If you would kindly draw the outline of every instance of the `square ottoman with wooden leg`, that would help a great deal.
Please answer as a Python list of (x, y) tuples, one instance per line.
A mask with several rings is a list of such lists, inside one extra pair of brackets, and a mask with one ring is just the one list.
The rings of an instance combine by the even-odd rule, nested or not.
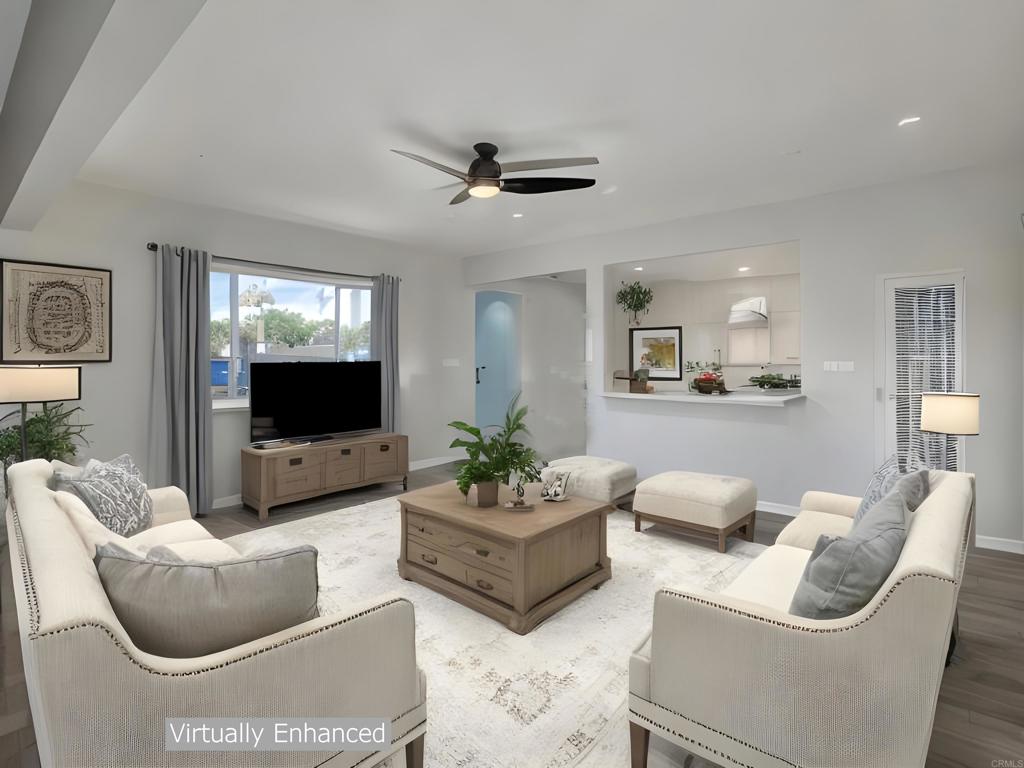
[(751, 480), (742, 478), (680, 471), (671, 471), (656, 475), (637, 484), (633, 504), (636, 531), (640, 532), (642, 520), (713, 535), (717, 538), (719, 552), (726, 552), (726, 537), (739, 532), (747, 541), (753, 541), (757, 498), (756, 488)]

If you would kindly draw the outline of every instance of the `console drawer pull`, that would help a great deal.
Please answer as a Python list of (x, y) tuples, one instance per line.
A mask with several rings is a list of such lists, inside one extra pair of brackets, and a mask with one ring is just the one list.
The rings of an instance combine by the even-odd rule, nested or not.
[(388, 444), (381, 444), (379, 447), (380, 452), (386, 452), (390, 450), (390, 445)]
[(477, 548), (479, 549), (475, 549), (475, 552), (478, 556), (483, 557), (488, 557), (489, 555), (489, 550), (485, 549), (481, 549)]
[(421, 554), (421, 559), (429, 564), (437, 564), (437, 557), (432, 555)]
[(346, 456), (351, 455), (351, 449), (349, 448), (342, 448), (340, 452), (342, 456)]
[(482, 579), (477, 579), (476, 583), (478, 587), (484, 590), (493, 590), (493, 585), (487, 582)]
[(302, 457), (298, 457), (289, 459), (289, 466), (298, 466), (302, 464)]

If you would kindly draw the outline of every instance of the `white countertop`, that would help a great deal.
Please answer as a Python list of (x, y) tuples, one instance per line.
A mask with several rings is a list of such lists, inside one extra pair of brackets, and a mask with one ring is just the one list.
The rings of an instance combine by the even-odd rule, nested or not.
[(746, 392), (734, 391), (726, 395), (703, 395), (679, 391), (681, 392), (657, 392), (649, 394), (645, 394), (622, 392), (605, 392), (601, 395), (606, 398), (637, 400), (651, 400), (682, 403), (697, 405), (736, 405), (766, 407), (783, 407), (792, 402), (803, 399), (806, 395), (800, 394), (774, 395), (765, 395), (758, 392)]

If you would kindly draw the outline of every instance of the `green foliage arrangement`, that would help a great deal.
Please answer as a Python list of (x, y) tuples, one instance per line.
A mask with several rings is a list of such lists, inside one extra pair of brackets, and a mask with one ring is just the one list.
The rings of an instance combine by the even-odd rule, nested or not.
[[(305, 346), (312, 344), (334, 344), (334, 319), (308, 320), (300, 313), (271, 307), (263, 312), (264, 332), (264, 342), (284, 344), (290, 347)], [(341, 326), (340, 343), (343, 358), (361, 349), (368, 348), (370, 339), (370, 325), (368, 321), (358, 326)], [(230, 319), (211, 320), (210, 327), (210, 347), (212, 355), (218, 356), (230, 345)], [(247, 314), (239, 323), (240, 341), (244, 344), (256, 342), (259, 315)]]
[(491, 481), (497, 481), (508, 485), (513, 474), (517, 476), (520, 483), (540, 481), (540, 470), (536, 465), (538, 457), (535, 451), (520, 441), (517, 436), (530, 434), (524, 422), (528, 411), (527, 406), (518, 407), (520, 395), (516, 394), (507, 408), (503, 425), (498, 425), (495, 434), (485, 436), (480, 428), (463, 421), (452, 421), (449, 426), (465, 434), (469, 438), (457, 438), (450, 443), (451, 448), (461, 447), (466, 450), (468, 458), (459, 468), (456, 480), (459, 491), (466, 495), (473, 484)]
[(626, 312), (632, 314), (632, 322), (637, 324), (641, 313), (645, 315), (649, 312), (649, 307), (653, 299), (653, 290), (637, 282), (628, 284), (623, 281), (622, 286), (616, 293), (616, 303)]
[(801, 383), (799, 377), (794, 376), (786, 377), (782, 375), (773, 373), (765, 373), (749, 378), (750, 384), (761, 389), (785, 389), (799, 387)]
[[(30, 415), (26, 422), (26, 428), (29, 457), (50, 460), (67, 460), (75, 455), (79, 444), (89, 445), (83, 433), (92, 424), (74, 424), (70, 421), (75, 414), (82, 411), (81, 407), (68, 408), (65, 403), (58, 403), (54, 405), (42, 404), (42, 410)], [(21, 460), (20, 422), (0, 430), (0, 457), (5, 471), (12, 464)]]

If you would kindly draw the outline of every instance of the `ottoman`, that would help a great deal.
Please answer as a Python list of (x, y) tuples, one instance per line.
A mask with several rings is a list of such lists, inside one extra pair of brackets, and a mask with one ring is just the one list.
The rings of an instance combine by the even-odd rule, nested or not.
[(555, 470), (570, 472), (567, 494), (606, 502), (615, 505), (617, 500), (624, 500), (636, 487), (637, 469), (628, 463), (615, 460), (590, 456), (574, 456), (551, 461), (541, 472), (542, 480), (547, 483), (553, 476)]
[(717, 536), (719, 552), (725, 552), (727, 536), (741, 530), (745, 540), (753, 541), (757, 496), (756, 489), (752, 481), (743, 478), (678, 471), (670, 471), (653, 476), (637, 484), (633, 505), (635, 517), (635, 530), (639, 532), (644, 520)]

